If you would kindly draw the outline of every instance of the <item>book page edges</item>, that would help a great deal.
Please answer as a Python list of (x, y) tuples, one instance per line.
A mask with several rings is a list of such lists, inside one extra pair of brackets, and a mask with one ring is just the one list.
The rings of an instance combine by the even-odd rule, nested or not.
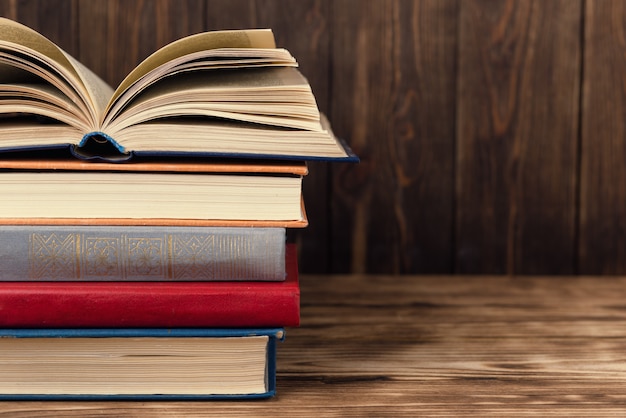
[(308, 220), (303, 212), (304, 219), (295, 220), (219, 220), (207, 219), (146, 219), (140, 218), (136, 219), (126, 218), (0, 218), (0, 225), (75, 225), (104, 226), (206, 226), (245, 227), (274, 227), (297, 228), (304, 228), (308, 226)]
[(272, 227), (295, 228), (304, 228), (308, 226), (308, 218), (306, 212), (303, 198), (301, 198), (301, 218), (293, 220), (232, 220), (210, 219), (177, 219), (155, 218), (0, 218), (0, 225), (70, 225), (77, 226), (81, 225), (92, 226), (193, 226), (198, 227), (202, 226), (215, 227)]
[(174, 400), (185, 401), (196, 400), (263, 399), (272, 397), (276, 394), (277, 350), (277, 344), (285, 340), (285, 328), (174, 328), (127, 328), (107, 329), (103, 328), (67, 329), (52, 328), (48, 329), (39, 329), (6, 329), (0, 330), (0, 338), (17, 338), (21, 339), (36, 338), (204, 338), (236, 338), (267, 337), (265, 360), (265, 390), (258, 392), (250, 392), (226, 394), (213, 393), (199, 394), (67, 394), (60, 393), (44, 394), (35, 393), (23, 394), (0, 394), (0, 400), (63, 400), (67, 401), (72, 400), (80, 401), (93, 400), (127, 400), (131, 401), (144, 400)]

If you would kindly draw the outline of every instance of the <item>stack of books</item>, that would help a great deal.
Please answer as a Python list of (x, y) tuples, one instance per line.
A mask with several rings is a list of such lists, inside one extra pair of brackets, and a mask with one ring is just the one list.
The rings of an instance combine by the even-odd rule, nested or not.
[(0, 195), (0, 364), (0, 399), (48, 398), (77, 399), (184, 399), (266, 397), (275, 394), (276, 343), (284, 338), (284, 329), (300, 325), (297, 249), (285, 239), (287, 229), (307, 226), (302, 190), (308, 159), (356, 161), (356, 156), (336, 138), (320, 113), (310, 88), (289, 51), (277, 48), (270, 30), (220, 31), (193, 35), (165, 46), (138, 65), (115, 90), (41, 34), (11, 20), (0, 19)]

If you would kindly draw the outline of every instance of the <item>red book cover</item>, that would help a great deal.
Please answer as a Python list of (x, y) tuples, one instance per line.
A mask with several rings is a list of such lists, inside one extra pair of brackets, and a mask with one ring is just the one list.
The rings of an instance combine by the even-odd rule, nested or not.
[(288, 244), (286, 251), (286, 280), (278, 282), (257, 282), (253, 281), (227, 282), (8, 282), (0, 283), (0, 327), (9, 328), (110, 328), (114, 327), (167, 328), (196, 327), (209, 328), (255, 328), (299, 326), (300, 316), (300, 295), (295, 244)]

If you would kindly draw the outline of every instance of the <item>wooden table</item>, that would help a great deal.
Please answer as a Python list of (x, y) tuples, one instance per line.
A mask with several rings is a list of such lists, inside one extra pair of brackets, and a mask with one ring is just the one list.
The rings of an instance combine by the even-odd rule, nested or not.
[(287, 340), (279, 346), (278, 396), (270, 400), (230, 402), (107, 402), (0, 402), (0, 417), (61, 416), (66, 417), (105, 416), (172, 417), (219, 416), (308, 417), (525, 416), (535, 414), (546, 416), (626, 416), (626, 277), (531, 277), (403, 276), (304, 276), (302, 280), (302, 327), (288, 330)]

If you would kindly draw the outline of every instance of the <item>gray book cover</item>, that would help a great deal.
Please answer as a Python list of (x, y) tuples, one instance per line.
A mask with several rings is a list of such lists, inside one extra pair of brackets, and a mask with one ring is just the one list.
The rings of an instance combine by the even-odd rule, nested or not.
[(285, 279), (285, 228), (222, 227), (87, 226), (0, 226), (0, 281), (235, 281), (239, 280), (278, 281)]

